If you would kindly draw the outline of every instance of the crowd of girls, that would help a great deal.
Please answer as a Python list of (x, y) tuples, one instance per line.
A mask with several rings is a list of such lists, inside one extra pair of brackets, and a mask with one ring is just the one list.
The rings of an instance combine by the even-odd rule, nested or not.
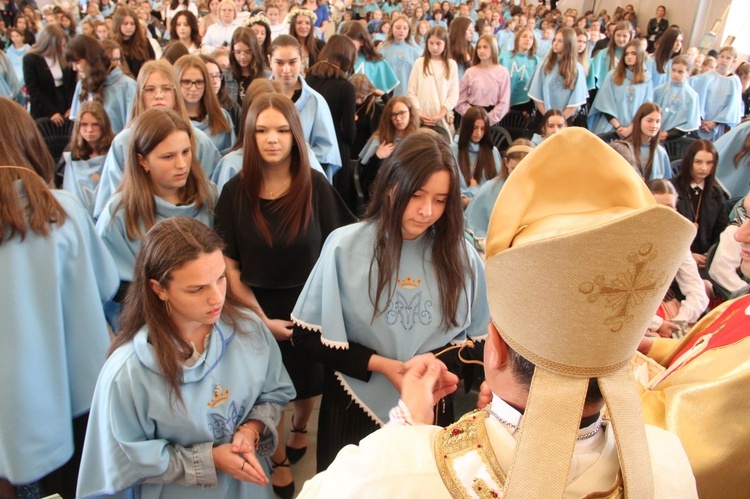
[[(454, 16), (447, 1), (435, 11), (379, 13), (371, 24), (350, 20), (327, 28), (328, 8), (308, 1), (301, 9), (282, 1), (266, 5), (266, 12), (229, 0), (208, 3), (209, 14), (196, 11), (194, 3), (176, 0), (165, 5), (168, 59), (156, 60), (154, 13), (102, 2), (75, 34), (76, 18), (41, 25), (24, 16), (28, 24), (8, 33), (19, 56), (0, 52), (0, 267), (11, 283), (0, 307), (12, 328), (29, 331), (23, 338), (2, 336), (12, 354), (0, 409), (0, 428), (20, 428), (0, 440), (0, 496), (8, 489), (21, 498), (61, 491), (65, 495), (134, 494), (135, 496), (185, 495), (187, 497), (284, 497), (294, 496), (293, 464), (305, 458), (314, 397), (322, 395), (316, 448), (318, 470), (324, 470), (344, 444), (355, 443), (386, 422), (404, 376), (399, 366), (418, 355), (437, 355), (455, 372), (461, 371), (455, 351), (444, 351), (469, 339), (481, 342), (489, 320), (480, 252), (483, 252), (490, 212), (507, 178), (535, 146), (567, 126), (589, 126), (592, 131), (622, 140), (617, 146), (632, 156), (632, 165), (658, 194), (699, 227), (687, 259), (707, 279), (707, 255), (728, 223), (726, 189), (732, 197), (745, 195), (750, 177), (748, 124), (738, 124), (739, 78), (731, 73), (738, 57), (732, 46), (717, 53), (716, 68), (691, 78), (693, 56), (682, 55), (683, 33), (676, 27), (665, 28), (649, 58), (627, 19), (601, 44), (597, 27), (607, 24), (588, 16), (539, 17), (527, 11), (507, 15), (481, 7), (474, 22), (467, 4)], [(74, 120), (69, 146), (59, 165), (64, 192), (50, 188), (54, 167), (31, 118), (45, 118), (58, 126)], [(678, 277), (684, 300), (654, 330), (668, 334), (674, 319), (695, 320), (705, 307), (698, 284)], [(495, 148), (493, 138), (509, 113), (536, 116), (531, 141), (521, 138)], [(716, 142), (696, 139), (683, 158), (671, 165), (663, 143), (697, 133)], [(453, 421), (450, 397), (436, 411), (441, 425)], [(462, 357), (481, 356), (481, 343), (463, 350)], [(26, 48), (27, 25), (34, 24), (35, 40)], [(42, 303), (54, 313), (40, 315), (32, 308)], [(34, 437), (37, 446), (22, 445), (20, 438)], [(675, 172), (674, 193), (664, 181)], [(292, 401), (291, 422), (281, 410)], [(111, 16), (111, 28), (99, 14)]]

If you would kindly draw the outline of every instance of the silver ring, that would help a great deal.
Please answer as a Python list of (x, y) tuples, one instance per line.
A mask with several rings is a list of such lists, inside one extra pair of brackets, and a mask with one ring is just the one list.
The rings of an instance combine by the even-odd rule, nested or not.
[(240, 469), (243, 470), (244, 470), (244, 467), (246, 463), (247, 465), (247, 461), (243, 460), (243, 462)]

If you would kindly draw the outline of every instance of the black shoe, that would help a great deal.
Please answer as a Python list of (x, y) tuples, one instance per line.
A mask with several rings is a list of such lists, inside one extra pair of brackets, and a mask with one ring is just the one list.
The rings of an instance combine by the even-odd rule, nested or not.
[[(291, 447), (287, 444), (286, 449), (287, 458), (292, 465), (296, 463), (306, 454), (307, 446), (301, 448), (297, 448)], [(296, 428), (292, 417), (291, 429), (290, 432), (293, 433), (308, 434), (306, 427), (300, 428)]]
[[(283, 499), (292, 499), (294, 495), (295, 491), (295, 485), (293, 480), (288, 484), (279, 486), (277, 485), (272, 485), (275, 494)], [(272, 466), (274, 469), (278, 467), (283, 467), (290, 468), (290, 463), (288, 458), (280, 463), (278, 463), (271, 459)]]

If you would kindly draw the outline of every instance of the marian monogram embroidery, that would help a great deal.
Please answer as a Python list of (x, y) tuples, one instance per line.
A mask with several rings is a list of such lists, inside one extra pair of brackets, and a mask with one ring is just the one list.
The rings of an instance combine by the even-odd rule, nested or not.
[(245, 411), (244, 406), (242, 404), (238, 410), (234, 401), (232, 401), (227, 408), (226, 415), (218, 413), (209, 413), (208, 416), (210, 430), (212, 431), (215, 439), (221, 439), (228, 436), (230, 437), (234, 434), (236, 427), (240, 424), (240, 420)]
[(396, 291), (394, 300), (390, 301), (388, 305), (388, 310), (384, 317), (387, 324), (393, 325), (399, 320), (403, 328), (408, 331), (412, 329), (418, 322), (426, 326), (430, 324), (432, 320), (432, 314), (428, 309), (433, 305), (431, 300), (426, 300), (422, 308), (422, 292), (417, 292), (409, 301), (400, 291)]
[(511, 66), (511, 70), (510, 75), (513, 79), (517, 74), (521, 76), (518, 77), (518, 81), (524, 84), (528, 81), (527, 74), (527, 65), (518, 65), (516, 61), (514, 60)]
[(612, 311), (612, 315), (605, 319), (604, 324), (610, 326), (611, 332), (617, 332), (621, 330), (623, 325), (632, 321), (633, 316), (630, 312), (631, 307), (641, 304), (646, 297), (653, 296), (654, 292), (666, 283), (666, 276), (663, 270), (657, 278), (648, 267), (649, 263), (656, 259), (658, 254), (649, 242), (640, 247), (637, 253), (631, 253), (627, 258), (632, 268), (618, 273), (615, 277), (608, 279), (601, 275), (596, 276), (592, 282), (584, 282), (579, 287), (579, 291), (586, 296), (589, 303), (595, 303), (601, 298), (605, 301), (604, 306)]

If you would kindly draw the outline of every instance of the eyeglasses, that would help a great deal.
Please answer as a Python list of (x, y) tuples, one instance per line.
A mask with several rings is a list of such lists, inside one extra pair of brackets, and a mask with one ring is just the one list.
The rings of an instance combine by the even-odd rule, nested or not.
[(748, 221), (748, 213), (743, 205), (737, 205), (732, 211), (730, 218), (732, 220), (732, 224), (739, 226), (742, 226), (747, 219)]
[(406, 117), (409, 113), (409, 111), (408, 110), (404, 110), (396, 113), (392, 113), (391, 116), (392, 119), (397, 119), (402, 117)]
[(167, 94), (171, 92), (174, 92), (175, 88), (170, 85), (166, 85), (158, 87), (153, 86), (143, 87), (143, 94), (151, 96), (158, 94), (156, 93)]
[(200, 90), (205, 88), (205, 80), (195, 80), (181, 79), (180, 82), (181, 87), (187, 90), (195, 86), (196, 89)]
[(223, 78), (223, 74), (221, 73), (209, 73), (209, 77), (213, 80), (222, 80)]

